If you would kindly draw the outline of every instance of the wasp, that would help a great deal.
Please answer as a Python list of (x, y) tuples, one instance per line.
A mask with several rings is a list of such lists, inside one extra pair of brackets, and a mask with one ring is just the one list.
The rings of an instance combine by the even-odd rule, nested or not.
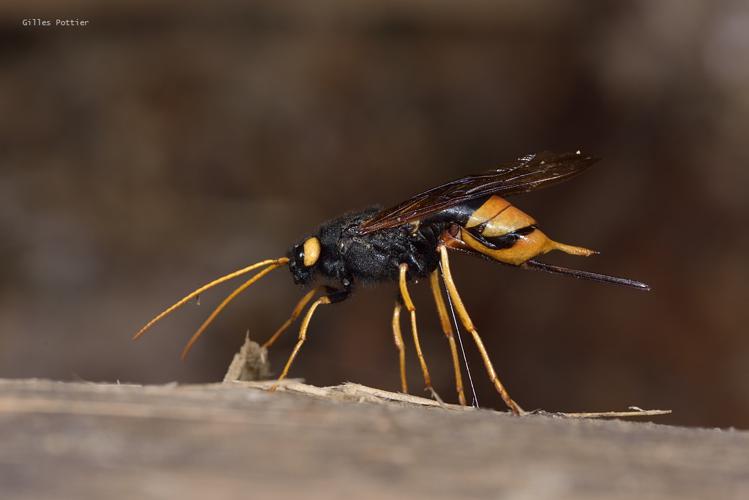
[(625, 286), (640, 290), (649, 290), (648, 285), (633, 280), (545, 264), (535, 258), (554, 250), (577, 256), (589, 256), (598, 252), (582, 247), (560, 243), (551, 239), (539, 228), (535, 219), (510, 203), (503, 197), (531, 191), (562, 182), (583, 172), (598, 160), (579, 152), (559, 154), (544, 152), (525, 156), (486, 172), (461, 178), (430, 189), (388, 209), (375, 206), (343, 215), (324, 223), (313, 233), (291, 247), (286, 256), (259, 262), (221, 277), (195, 290), (150, 320), (133, 338), (138, 338), (160, 320), (209, 289), (234, 278), (259, 270), (226, 297), (212, 312), (189, 340), (182, 352), (183, 359), (201, 335), (225, 307), (242, 292), (275, 269), (288, 266), (295, 284), (306, 286), (308, 290), (295, 306), (290, 316), (263, 346), (270, 347), (305, 310), (296, 343), (277, 381), (285, 379), (306, 338), (310, 322), (318, 307), (344, 301), (359, 284), (390, 282), (399, 285), (392, 317), (392, 333), (398, 353), (401, 388), (407, 394), (405, 351), (400, 318), (403, 307), (409, 313), (411, 334), (426, 388), (434, 394), (427, 364), (420, 346), (415, 307), (409, 291), (409, 283), (428, 278), (442, 329), (450, 348), (458, 400), (464, 406), (466, 402), (453, 325), (448, 317), (441, 281), (462, 325), (470, 334), (480, 354), (489, 379), (509, 409), (516, 414), (524, 413), (499, 378), (475, 326), (461, 298), (450, 270), (449, 251), (457, 251), (515, 267), (571, 276), (577, 278)]

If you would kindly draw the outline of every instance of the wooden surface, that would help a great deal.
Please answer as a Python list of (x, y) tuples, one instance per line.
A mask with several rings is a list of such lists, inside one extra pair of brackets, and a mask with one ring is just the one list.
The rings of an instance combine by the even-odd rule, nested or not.
[(0, 499), (90, 499), (351, 498), (571, 498), (749, 498), (749, 433), (737, 431), (676, 428), (641, 422), (566, 419), (543, 416), (516, 417), (491, 411), (442, 408), (424, 400), (351, 386), (327, 390), (297, 384), (275, 394), (251, 387), (252, 382), (193, 386), (138, 386), (3, 379), (0, 383)]

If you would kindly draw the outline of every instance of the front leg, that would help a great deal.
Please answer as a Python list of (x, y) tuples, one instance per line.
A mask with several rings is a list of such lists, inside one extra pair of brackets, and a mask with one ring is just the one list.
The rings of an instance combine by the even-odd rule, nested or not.
[(307, 311), (303, 319), (299, 332), (298, 340), (281, 374), (276, 382), (269, 390), (275, 391), (279, 383), (285, 379), (288, 374), (289, 370), (299, 351), (306, 339), (306, 334), (312, 317), (316, 309), (321, 305), (329, 304), (343, 301), (350, 295), (350, 288), (338, 289), (330, 287), (325, 287), (326, 294), (313, 302)]
[(306, 339), (306, 334), (311, 319), (317, 307), (323, 304), (330, 304), (331, 302), (327, 295), (316, 300), (307, 311), (304, 317), (300, 328), (298, 340), (281, 374), (274, 385), (268, 390), (272, 391), (276, 390), (280, 382), (284, 380), (288, 374), (289, 370), (299, 351)]

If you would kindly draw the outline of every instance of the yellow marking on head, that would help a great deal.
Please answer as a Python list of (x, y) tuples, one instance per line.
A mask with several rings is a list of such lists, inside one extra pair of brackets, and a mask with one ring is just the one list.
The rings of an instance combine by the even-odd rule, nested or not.
[(316, 237), (311, 237), (304, 241), (303, 248), (303, 262), (305, 267), (310, 267), (314, 265), (317, 261), (319, 257), (321, 248), (319, 239)]
[(492, 196), (470, 215), (469, 219), (465, 226), (467, 228), (475, 227), (491, 219), (496, 216), (511, 205), (508, 201), (498, 196)]
[(489, 220), (486, 224), (481, 234), (486, 237), (491, 237), (502, 236), (512, 232), (535, 224), (536, 222), (532, 217), (514, 206), (509, 206)]

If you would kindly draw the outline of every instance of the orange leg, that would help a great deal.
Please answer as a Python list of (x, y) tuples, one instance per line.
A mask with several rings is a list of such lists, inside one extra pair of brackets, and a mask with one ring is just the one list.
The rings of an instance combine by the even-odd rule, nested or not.
[(457, 348), (452, 325), (448, 316), (445, 303), (439, 283), (439, 272), (436, 270), (430, 274), (430, 283), (434, 299), (438, 312), (442, 329), (448, 340), (451, 352), (455, 377), (456, 388), (460, 404), (466, 406), (466, 400), (464, 392), (462, 377)]
[(470, 332), (479, 351), (490, 379), (508, 407), (514, 414), (519, 415), (525, 413), (522, 409), (516, 402), (511, 399), (508, 392), (497, 376), (488, 354), (478, 333), (474, 326), (460, 297), (451, 275), (447, 253), (447, 249), (444, 245), (440, 245), (439, 249), (441, 256), (442, 269), (444, 282), (457, 311), (459, 317), (465, 328)]
[(311, 319), (318, 306), (322, 304), (330, 304), (330, 300), (327, 296), (323, 296), (315, 301), (308, 309), (304, 317), (300, 328), (298, 340), (282, 372), (277, 381), (270, 389), (271, 391), (275, 390), (280, 382), (285, 379), (291, 366), (301, 347), (306, 339), (306, 333)]
[(397, 300), (393, 312), (392, 327), (395, 344), (399, 352), (399, 357), (400, 373), (402, 392), (406, 394), (408, 393), (408, 388), (406, 376), (405, 355), (405, 345), (403, 341), (400, 324), (400, 315), (402, 306)]
[(296, 305), (291, 315), (266, 342), (261, 346), (264, 348), (270, 348), (280, 336), (282, 334), (288, 329), (301, 313), (304, 308), (320, 289), (320, 287), (316, 287), (303, 296)]
[(400, 265), (399, 285), (400, 289), (400, 294), (406, 308), (410, 312), (411, 329), (417, 355), (422, 371), (426, 389), (439, 401), (442, 401), (434, 389), (433, 389), (429, 372), (421, 348), (418, 335), (418, 331), (416, 321), (416, 311), (407, 288), (406, 275), (408, 269), (408, 265), (404, 263)]

